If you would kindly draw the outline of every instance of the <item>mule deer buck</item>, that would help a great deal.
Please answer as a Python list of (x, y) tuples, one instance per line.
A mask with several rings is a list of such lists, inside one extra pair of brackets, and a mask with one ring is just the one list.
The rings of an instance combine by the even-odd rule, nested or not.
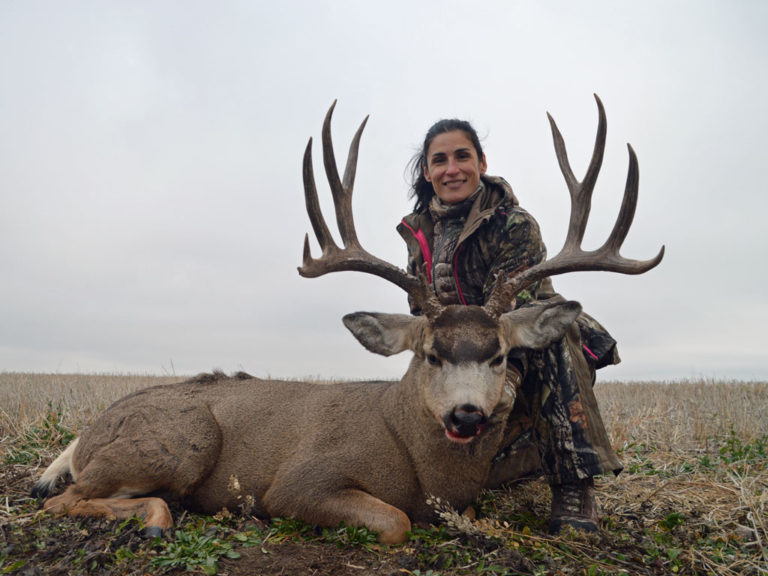
[(428, 522), (434, 517), (426, 498), (433, 495), (461, 510), (472, 503), (483, 486), (501, 442), (504, 422), (516, 394), (505, 386), (506, 355), (513, 347), (540, 348), (561, 337), (580, 311), (579, 303), (568, 301), (508, 311), (515, 295), (537, 279), (577, 270), (603, 270), (640, 275), (660, 263), (664, 248), (650, 261), (623, 259), (618, 252), (631, 224), (637, 198), (637, 162), (632, 148), (624, 200), (615, 227), (603, 248), (587, 253), (580, 248), (605, 142), (605, 114), (598, 99), (599, 125), (593, 157), (583, 184), (576, 180), (569, 166), (562, 137), (550, 117), (557, 156), (571, 194), (572, 210), (567, 240), (560, 254), (509, 278), (499, 278), (486, 306), (441, 306), (428, 282), (370, 254), (358, 242), (351, 207), (359, 143), (367, 117), (352, 140), (343, 179), (338, 174), (329, 127), (335, 103), (327, 112), (322, 131), (323, 156), (344, 247), (335, 244), (318, 205), (309, 140), (302, 163), (307, 210), (323, 256), (313, 259), (306, 237), (301, 275), (311, 277), (344, 270), (371, 273), (397, 285), (420, 302), (423, 316), (358, 312), (344, 316), (343, 323), (369, 351), (387, 356), (410, 349), (414, 357), (401, 381), (327, 384), (262, 380), (243, 375), (199, 377), (186, 382), (143, 389), (116, 402), (48, 467), (33, 489), (33, 496), (50, 497), (60, 476), (70, 473), (74, 481), (63, 493), (44, 501), (47, 512), (122, 518), (141, 515), (149, 535), (159, 535), (174, 524), (168, 506), (156, 493), (173, 497), (191, 509), (212, 513), (225, 507), (234, 510), (250, 501), (252, 511), (259, 516), (292, 516), (313, 524), (364, 526), (376, 532), (381, 543), (404, 542), (413, 521)]

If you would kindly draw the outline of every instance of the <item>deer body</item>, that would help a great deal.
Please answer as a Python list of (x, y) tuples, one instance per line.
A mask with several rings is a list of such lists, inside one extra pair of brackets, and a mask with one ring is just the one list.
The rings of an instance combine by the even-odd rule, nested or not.
[[(439, 422), (425, 413), (414, 399), (416, 382), (408, 376), (400, 382), (326, 384), (221, 378), (211, 382), (191, 382), (142, 390), (118, 402), (81, 437), (72, 462), (79, 483), (87, 480), (82, 471), (98, 463), (103, 453), (118, 453), (125, 463), (117, 467), (111, 461), (93, 482), (100, 486), (120, 484), (120, 490), (135, 483), (143, 492), (168, 491), (184, 500), (189, 507), (211, 514), (225, 507), (233, 511), (244, 505), (247, 494), (253, 497), (253, 511), (260, 516), (295, 516), (317, 524), (355, 523), (340, 510), (337, 522), (315, 514), (330, 489), (359, 488), (404, 511), (409, 517), (427, 522), (431, 517), (425, 494), (439, 495), (459, 508), (467, 506), (475, 498), (487, 475), (491, 458), (482, 449), (496, 450), (500, 427), (482, 439), (483, 446), (452, 445)], [(99, 497), (111, 496), (100, 491)]]
[(435, 495), (461, 511), (475, 500), (488, 476), (492, 460), (500, 447), (504, 421), (514, 401), (514, 391), (505, 388), (506, 354), (513, 345), (538, 346), (545, 340), (533, 340), (526, 330), (533, 330), (547, 341), (565, 330), (581, 309), (575, 302), (565, 302), (531, 311), (512, 311), (496, 321), (481, 307), (447, 307), (442, 316), (444, 326), (421, 317), (365, 313), (348, 314), (344, 322), (367, 348), (387, 356), (409, 348), (415, 353), (408, 370), (400, 381), (323, 384), (235, 378), (199, 379), (140, 390), (116, 402), (79, 438), (73, 451), (65, 451), (36, 484), (37, 494), (49, 495), (58, 476), (68, 470), (77, 481), (61, 495), (47, 500), (44, 507), (51, 512), (102, 514), (118, 517), (142, 513), (148, 525), (167, 530), (173, 523), (165, 503), (157, 498), (139, 498), (140, 510), (123, 498), (161, 492), (178, 499), (191, 508), (210, 513), (248, 505), (259, 516), (293, 516), (318, 525), (363, 525), (378, 532), (382, 543), (404, 541), (412, 521), (429, 522), (434, 516), (426, 498)]

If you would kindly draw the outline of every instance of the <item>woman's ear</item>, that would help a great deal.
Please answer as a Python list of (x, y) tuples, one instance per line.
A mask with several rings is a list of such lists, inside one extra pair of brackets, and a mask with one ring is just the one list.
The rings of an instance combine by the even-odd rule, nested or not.
[(426, 163), (422, 163), (423, 173), (426, 180), (426, 181), (431, 183), (431, 179)]
[(481, 174), (485, 174), (487, 169), (487, 166), (486, 157), (484, 153), (480, 162), (480, 170), (479, 170)]

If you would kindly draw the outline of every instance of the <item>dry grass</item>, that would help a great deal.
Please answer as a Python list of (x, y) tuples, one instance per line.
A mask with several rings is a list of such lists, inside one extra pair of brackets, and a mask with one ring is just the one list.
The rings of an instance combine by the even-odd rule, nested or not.
[[(615, 446), (621, 447), (636, 443), (664, 451), (711, 451), (713, 440), (733, 433), (746, 443), (768, 436), (768, 382), (704, 381), (645, 382), (600, 382), (595, 389), (604, 421)], [(63, 425), (77, 433), (116, 400), (127, 394), (143, 387), (182, 381), (184, 376), (54, 374), (0, 373), (0, 436), (18, 436), (27, 428), (46, 416), (52, 407), (61, 409)]]
[(746, 443), (768, 435), (768, 382), (716, 381), (685, 381), (669, 382), (600, 382), (595, 389), (603, 418), (615, 444), (620, 446), (626, 442), (639, 442), (654, 445), (663, 449), (707, 449), (711, 439), (730, 434), (731, 430)]
[[(443, 575), (464, 573), (581, 574), (768, 574), (768, 382), (679, 381), (675, 382), (600, 382), (596, 390), (606, 426), (626, 468), (618, 478), (601, 478), (597, 484), (604, 525), (597, 536), (573, 535), (555, 538), (546, 535), (550, 489), (541, 480), (485, 494), (479, 507), (480, 519), (472, 522), (452, 516), (450, 509), (442, 511), (452, 539), (433, 542), (424, 534), (397, 552), (409, 570), (403, 573)], [(22, 494), (64, 443), (119, 397), (144, 386), (178, 381), (183, 378), (124, 375), (87, 376), (2, 373), (0, 377), (0, 457), (5, 464), (0, 480), (5, 480), (0, 509), (0, 535), (14, 526), (22, 533), (43, 522)], [(36, 457), (11, 466), (9, 458), (31, 442)], [(369, 573), (379, 573), (376, 557), (366, 549), (354, 561), (372, 567)], [(233, 563), (230, 574), (239, 574)], [(0, 550), (0, 574), (4, 569)]]
[(25, 430), (45, 417), (51, 408), (61, 408), (63, 419), (62, 424), (70, 428), (76, 433), (89, 423), (112, 403), (118, 399), (138, 389), (152, 385), (182, 381), (184, 377), (168, 376), (131, 375), (37, 374), (0, 372), (0, 439), (4, 436), (19, 436)]

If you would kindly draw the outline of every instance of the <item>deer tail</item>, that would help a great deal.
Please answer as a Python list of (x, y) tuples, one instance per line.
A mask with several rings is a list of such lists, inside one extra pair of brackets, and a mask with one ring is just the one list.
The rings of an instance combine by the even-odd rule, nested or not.
[(47, 498), (53, 494), (58, 478), (68, 473), (76, 480), (76, 474), (73, 468), (73, 455), (80, 438), (77, 438), (69, 444), (63, 452), (49, 465), (40, 478), (35, 484), (31, 492), (31, 496), (35, 498)]

